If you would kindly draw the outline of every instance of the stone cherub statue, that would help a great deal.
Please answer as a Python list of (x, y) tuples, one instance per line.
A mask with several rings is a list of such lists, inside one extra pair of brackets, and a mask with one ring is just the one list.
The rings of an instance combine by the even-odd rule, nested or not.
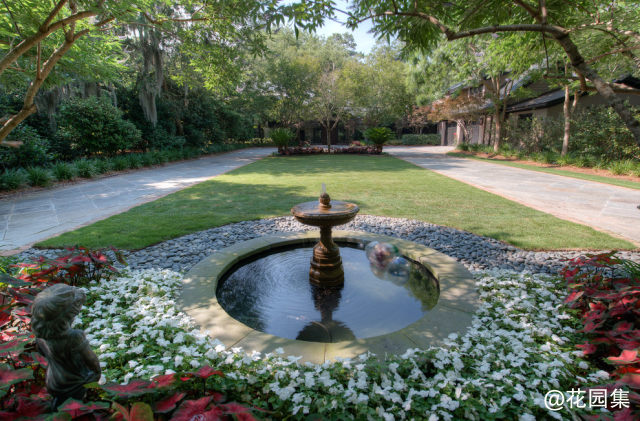
[(52, 405), (55, 409), (68, 398), (83, 399), (85, 394), (84, 384), (97, 381), (101, 375), (99, 360), (90, 347), (82, 330), (72, 329), (71, 324), (79, 312), (86, 299), (85, 293), (82, 289), (64, 284), (56, 284), (45, 289), (36, 296), (32, 308), (32, 318), (31, 325), (36, 337), (36, 345), (38, 352), (46, 358), (48, 365), (46, 376), (46, 388), (54, 398)]

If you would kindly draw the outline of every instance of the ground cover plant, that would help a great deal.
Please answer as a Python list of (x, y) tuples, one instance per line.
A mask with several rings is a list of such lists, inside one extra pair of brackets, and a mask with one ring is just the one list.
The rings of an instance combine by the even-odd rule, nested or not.
[[(45, 387), (45, 370), (48, 362), (35, 350), (35, 340), (31, 330), (30, 306), (38, 292), (54, 284), (86, 285), (90, 283), (108, 283), (117, 271), (112, 265), (112, 261), (103, 252), (74, 247), (56, 259), (38, 258), (30, 262), (17, 263), (12, 259), (0, 259), (0, 367), (0, 418), (4, 420), (29, 419), (105, 419), (110, 416), (114, 419), (136, 421), (152, 421), (159, 418), (170, 417), (176, 420), (187, 420), (200, 416), (223, 420), (240, 418), (246, 420), (253, 420), (250, 408), (231, 402), (225, 402), (225, 395), (216, 390), (208, 379), (213, 376), (224, 376), (223, 372), (204, 366), (193, 372), (186, 372), (179, 377), (173, 374), (156, 377), (151, 381), (138, 379), (124, 386), (116, 383), (87, 385), (87, 395), (83, 402), (71, 398), (52, 409), (52, 399)], [(118, 250), (111, 250), (122, 264)]]
[[(599, 175), (576, 172), (569, 169), (563, 169), (562, 164), (559, 168), (553, 167), (542, 167), (524, 163), (505, 160), (486, 158), (465, 153), (450, 152), (446, 155), (462, 158), (467, 158), (472, 159), (525, 169), (559, 175), (592, 181), (624, 187), (636, 189), (640, 189), (640, 182), (638, 182)], [(639, 168), (637, 173), (640, 174), (640, 165)], [(573, 165), (572, 162), (566, 165)]]
[(415, 219), (465, 230), (504, 241), (523, 248), (534, 249), (584, 248), (589, 249), (635, 249), (634, 245), (584, 226), (559, 219), (389, 156), (333, 155), (329, 156), (314, 155), (310, 156), (269, 157), (194, 186), (85, 227), (42, 242), (40, 246), (55, 247), (78, 244), (93, 247), (113, 245), (120, 248), (137, 249), (172, 238), (228, 223), (286, 215), (293, 205), (306, 201), (317, 200), (321, 182), (326, 183), (331, 198), (353, 201), (361, 207), (361, 213)]
[(586, 333), (586, 341), (578, 346), (588, 357), (611, 373), (615, 383), (609, 386), (625, 385), (635, 392), (629, 396), (639, 410), (640, 408), (640, 264), (617, 258), (614, 252), (604, 254), (581, 256), (572, 260), (561, 272), (567, 283), (570, 293), (565, 302), (570, 308), (577, 309), (583, 323), (582, 331)]
[[(190, 417), (213, 410), (208, 405), (213, 402), (218, 411), (248, 413), (247, 407), (263, 408), (255, 414), (278, 418), (304, 419), (312, 413), (327, 418), (351, 419), (365, 417), (390, 420), (407, 418), (452, 419), (514, 419), (529, 420), (540, 418), (566, 419), (571, 413), (568, 407), (556, 412), (544, 408), (544, 394), (551, 389), (568, 390), (596, 385), (609, 378), (609, 374), (588, 364), (573, 346), (582, 339), (577, 321), (561, 303), (566, 292), (563, 280), (547, 276), (500, 271), (479, 272), (475, 274), (482, 303), (468, 331), (450, 335), (444, 345), (423, 349), (409, 349), (404, 354), (388, 356), (383, 363), (372, 354), (323, 364), (300, 363), (298, 357), (282, 357), (279, 350), (272, 354), (246, 353), (239, 349), (228, 349), (198, 330), (175, 304), (181, 285), (181, 274), (165, 270), (126, 271), (108, 282), (95, 279), (86, 285), (87, 302), (74, 327), (84, 329), (91, 345), (99, 357), (104, 373), (98, 384), (90, 386), (90, 402), (68, 402), (59, 409), (75, 416), (93, 412), (104, 415), (110, 412), (153, 411), (159, 416), (159, 408)], [(31, 360), (21, 360), (26, 367), (15, 369), (5, 367), (3, 374), (12, 378), (2, 389), (19, 395), (17, 400), (4, 401), (3, 416), (25, 415), (24, 408), (30, 407), (32, 416), (45, 411), (47, 396), (42, 390), (42, 372), (35, 354)], [(226, 400), (246, 401), (246, 406), (217, 403)], [(21, 354), (25, 348), (2, 350), (4, 358), (11, 352)], [(38, 391), (38, 396), (28, 396), (28, 390)]]

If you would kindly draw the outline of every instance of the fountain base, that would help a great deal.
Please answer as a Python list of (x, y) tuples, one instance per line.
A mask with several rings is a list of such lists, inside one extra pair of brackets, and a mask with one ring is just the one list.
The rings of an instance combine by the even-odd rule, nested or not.
[(311, 261), (311, 265), (309, 273), (309, 279), (311, 284), (321, 287), (336, 287), (343, 286), (344, 282), (344, 271), (338, 246), (327, 248), (320, 241), (313, 249), (313, 255)]

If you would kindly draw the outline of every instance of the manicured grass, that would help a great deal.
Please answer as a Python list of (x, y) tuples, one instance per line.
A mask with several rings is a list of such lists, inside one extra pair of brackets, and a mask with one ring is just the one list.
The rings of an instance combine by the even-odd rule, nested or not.
[(640, 183), (632, 181), (619, 179), (611, 177), (576, 172), (554, 168), (543, 167), (515, 162), (494, 159), (481, 157), (454, 152), (450, 152), (446, 155), (462, 158), (468, 158), (504, 165), (514, 167), (559, 175), (603, 183), (635, 189), (640, 189)]
[(292, 206), (300, 202), (317, 200), (322, 182), (326, 182), (328, 192), (333, 199), (353, 201), (361, 207), (361, 213), (395, 217), (411, 218), (448, 226), (495, 238), (528, 249), (588, 248), (593, 249), (633, 249), (632, 244), (584, 226), (562, 220), (389, 156), (317, 156), (270, 157), (235, 170), (205, 182), (82, 228), (42, 242), (40, 246), (56, 247), (79, 244), (90, 247), (115, 246), (121, 248), (136, 249), (185, 234), (238, 221), (288, 215)]

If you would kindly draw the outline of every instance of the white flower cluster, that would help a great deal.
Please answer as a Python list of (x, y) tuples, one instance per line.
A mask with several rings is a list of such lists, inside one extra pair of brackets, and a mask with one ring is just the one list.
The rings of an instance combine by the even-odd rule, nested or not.
[(257, 353), (247, 354), (236, 348), (228, 350), (219, 342), (200, 332), (186, 315), (178, 311), (175, 303), (181, 284), (181, 275), (167, 270), (147, 270), (128, 273), (117, 279), (90, 285), (87, 291), (88, 302), (80, 316), (80, 324), (103, 364), (106, 380), (127, 382), (134, 377), (152, 377), (159, 374), (186, 371), (208, 364), (222, 371), (235, 382), (237, 390), (254, 396), (272, 394), (280, 399), (280, 405), (270, 409), (300, 416), (311, 412), (329, 414), (357, 414), (382, 419), (428, 418), (432, 420), (507, 418), (511, 419), (560, 418), (569, 417), (568, 411), (550, 412), (544, 408), (544, 394), (551, 389), (567, 390), (602, 383), (602, 373), (591, 373), (589, 364), (580, 359), (581, 351), (575, 351), (576, 320), (565, 312), (561, 301), (565, 291), (562, 281), (543, 275), (502, 271), (479, 272), (475, 274), (482, 303), (468, 331), (451, 335), (442, 347), (409, 350), (402, 355), (389, 357), (383, 365), (372, 355), (320, 365), (298, 363), (299, 358)]

